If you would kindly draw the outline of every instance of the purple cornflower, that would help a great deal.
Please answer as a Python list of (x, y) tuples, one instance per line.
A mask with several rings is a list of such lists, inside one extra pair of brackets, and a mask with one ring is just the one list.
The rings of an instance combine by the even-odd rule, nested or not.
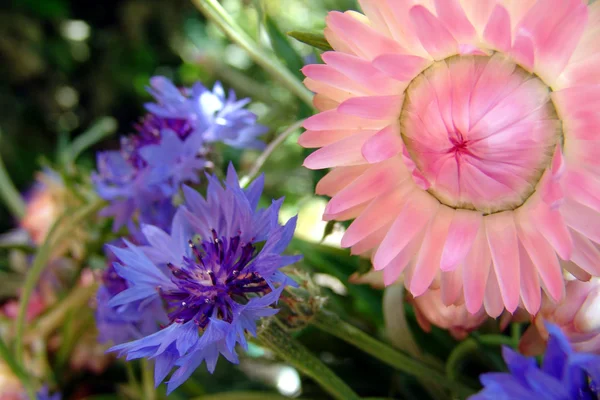
[(556, 325), (546, 324), (550, 335), (544, 359), (540, 368), (537, 364), (535, 358), (525, 357), (507, 347), (503, 347), (503, 356), (509, 368), (509, 373), (489, 373), (479, 376), (484, 388), (480, 393), (470, 397), (470, 400), (519, 400), (542, 399), (565, 400), (595, 400), (599, 398), (600, 390), (600, 356), (593, 354), (574, 352), (563, 332)]
[(257, 209), (263, 186), (263, 178), (256, 179), (246, 190), (240, 188), (235, 170), (230, 165), (224, 187), (215, 176), (207, 176), (209, 182), (206, 199), (191, 188), (184, 186), (185, 204), (177, 211), (169, 234), (157, 227), (146, 225), (141, 228), (150, 246), (136, 246), (128, 242), (126, 249), (111, 247), (120, 262), (115, 264), (115, 271), (128, 282), (129, 287), (118, 294), (108, 303), (112, 306), (122, 306), (138, 301), (146, 302), (161, 298), (168, 310), (169, 324), (157, 333), (111, 348), (130, 359), (146, 357), (155, 359), (155, 380), (158, 385), (175, 366), (179, 367), (169, 382), (169, 392), (184, 382), (197, 367), (205, 361), (209, 370), (213, 371), (220, 354), (232, 362), (238, 361), (235, 349), (237, 343), (247, 347), (246, 332), (256, 336), (256, 320), (276, 314), (274, 306), (285, 286), (294, 282), (279, 270), (299, 260), (300, 256), (281, 256), (292, 238), (296, 223), (295, 217), (282, 226), (278, 222), (278, 215), (282, 200), (275, 201), (267, 209)]
[(265, 145), (256, 138), (265, 133), (267, 128), (256, 123), (256, 116), (244, 108), (250, 99), (237, 100), (233, 91), (227, 96), (218, 82), (211, 92), (198, 82), (192, 88), (178, 88), (165, 77), (155, 77), (150, 80), (149, 91), (157, 102), (145, 104), (148, 114), (135, 127), (136, 133), (122, 139), (120, 151), (100, 152), (97, 157), (98, 171), (92, 176), (98, 195), (111, 203), (101, 212), (105, 216), (114, 216), (114, 231), (127, 224), (135, 231), (136, 225), (132, 223), (132, 217), (137, 214), (138, 222), (166, 228), (172, 219), (176, 208), (171, 203), (172, 196), (179, 190), (182, 183), (198, 183), (199, 172), (205, 168), (207, 162), (200, 156), (205, 152), (208, 144), (219, 141), (236, 148), (261, 148)]
[(98, 331), (98, 342), (105, 343), (120, 344), (149, 335), (158, 331), (161, 325), (167, 323), (168, 319), (162, 303), (159, 298), (147, 302), (139, 301), (115, 307), (108, 305), (111, 298), (124, 291), (130, 286), (115, 270), (113, 263), (117, 261), (113, 254), (108, 254), (109, 265), (102, 275), (102, 283), (96, 295), (97, 305), (95, 313), (96, 324)]
[(62, 398), (61, 394), (60, 393), (56, 393), (52, 395), (51, 396), (47, 386), (43, 386), (36, 394), (36, 396), (37, 400), (61, 400)]

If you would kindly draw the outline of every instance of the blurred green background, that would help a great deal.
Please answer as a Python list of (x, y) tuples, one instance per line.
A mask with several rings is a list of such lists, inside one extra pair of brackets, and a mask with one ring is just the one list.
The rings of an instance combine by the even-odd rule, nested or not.
[[(59, 146), (82, 132), (100, 116), (112, 116), (118, 120), (118, 133), (130, 133), (131, 125), (143, 113), (143, 103), (150, 99), (144, 90), (150, 77), (157, 74), (167, 76), (179, 84), (189, 84), (199, 79), (208, 86), (220, 79), (226, 87), (235, 89), (240, 97), (251, 96), (257, 101), (252, 107), (266, 124), (275, 129), (296, 119), (299, 105), (288, 92), (265, 75), (239, 47), (230, 43), (212, 24), (208, 23), (189, 0), (108, 0), (99, 2), (66, 0), (4, 0), (0, 4), (0, 152), (14, 181), (23, 192), (31, 183), (42, 156), (52, 161)], [(266, 47), (270, 46), (269, 33), (265, 27), (266, 18), (281, 33), (293, 30), (310, 30), (323, 28), (326, 11), (333, 9), (343, 10), (357, 7), (354, 0), (223, 0), (222, 4), (252, 37), (256, 38)], [(298, 54), (288, 55), (288, 59), (311, 56), (312, 50), (307, 45), (289, 41)], [(4, 230), (14, 223), (2, 207), (0, 211), (0, 227)], [(93, 152), (87, 156), (89, 165), (93, 165)], [(300, 65), (293, 66), (298, 75)], [(101, 146), (111, 146), (106, 141)]]

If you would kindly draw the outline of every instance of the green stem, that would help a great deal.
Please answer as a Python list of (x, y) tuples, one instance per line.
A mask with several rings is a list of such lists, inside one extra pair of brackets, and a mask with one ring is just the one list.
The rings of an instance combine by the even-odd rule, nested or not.
[(14, 375), (19, 378), (22, 383), (23, 387), (25, 388), (30, 399), (35, 400), (36, 398), (36, 394), (29, 380), (29, 378), (23, 369), (12, 356), (8, 348), (2, 338), (0, 336), (0, 358), (2, 358), (7, 366), (11, 369)]
[(63, 157), (67, 164), (75, 161), (82, 152), (114, 133), (117, 128), (117, 123), (115, 119), (111, 117), (104, 117), (99, 119), (88, 129), (74, 140), (67, 149), (64, 154)]
[(478, 335), (472, 334), (473, 338), (478, 342), (484, 345), (489, 346), (500, 346), (505, 345), (514, 348), (516, 344), (513, 338), (502, 335), (494, 334), (490, 334)]
[(512, 323), (511, 326), (511, 336), (513, 343), (510, 347), (518, 346), (521, 336), (521, 325), (518, 323)]
[(267, 325), (263, 327), (259, 333), (258, 337), (262, 345), (272, 351), (278, 356), (314, 380), (335, 399), (344, 400), (357, 400), (361, 398), (349, 387), (333, 372), (315, 356), (300, 343), (288, 334), (275, 320), (271, 320)]
[[(26, 313), (30, 298), (35, 288), (42, 273), (47, 265), (53, 249), (64, 239), (70, 235), (72, 230), (76, 228), (80, 222), (92, 215), (95, 215), (104, 205), (103, 201), (98, 200), (73, 211), (69, 211), (59, 218), (53, 225), (44, 242), (39, 249), (25, 280), (21, 295), (18, 314), (15, 323), (16, 327), (15, 348), (15, 355), (17, 362), (22, 363), (24, 351), (24, 336), (26, 317)], [(72, 215), (70, 219), (67, 216)]]
[(132, 365), (130, 362), (126, 362), (124, 363), (128, 379), (128, 381), (132, 389), (138, 396), (143, 397), (143, 393), (139, 383)]
[(303, 126), (304, 120), (301, 120), (296, 122), (291, 125), (283, 132), (274, 139), (261, 154), (255, 162), (250, 172), (240, 180), (240, 185), (244, 187), (257, 176), (264, 164), (268, 158), (276, 149), (280, 145), (292, 134)]
[(278, 80), (305, 103), (312, 108), (312, 101), (313, 95), (291, 72), (269, 53), (265, 51), (246, 34), (220, 4), (217, 0), (192, 0), (192, 2), (206, 17), (214, 23), (235, 43), (247, 51), (251, 58), (269, 74)]
[[(1, 156), (0, 157), (0, 196), (11, 213), (20, 220), (25, 214), (26, 206), (22, 197), (12, 181), (7, 171)], [(0, 138), (1, 136), (1, 129), (0, 131)]]
[(156, 392), (154, 386), (154, 369), (152, 363), (146, 359), (142, 359), (141, 363), (142, 373), (142, 381), (144, 397), (145, 400), (156, 400)]
[(449, 378), (454, 380), (458, 379), (459, 375), (459, 371), (462, 369), (461, 365), (463, 361), (467, 355), (477, 352), (479, 350), (479, 346), (477, 342), (471, 338), (469, 338), (457, 344), (449, 356), (446, 363), (446, 374)]
[(36, 338), (45, 337), (50, 334), (62, 324), (69, 311), (80, 307), (84, 307), (88, 301), (96, 292), (98, 286), (96, 283), (89, 286), (78, 286), (65, 298), (59, 303), (49, 312), (43, 316), (35, 326), (31, 335), (27, 335), (25, 341), (28, 342)]
[(398, 370), (425, 380), (442, 385), (452, 390), (463, 398), (467, 397), (475, 392), (473, 389), (453, 380), (449, 379), (441, 372), (400, 352), (368, 335), (359, 329), (343, 321), (336, 315), (325, 310), (321, 310), (311, 322), (318, 328), (335, 336), (351, 344)]

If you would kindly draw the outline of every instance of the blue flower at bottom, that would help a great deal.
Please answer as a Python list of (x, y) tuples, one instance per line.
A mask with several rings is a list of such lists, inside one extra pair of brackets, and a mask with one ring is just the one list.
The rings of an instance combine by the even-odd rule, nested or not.
[(533, 399), (546, 400), (595, 400), (599, 398), (600, 388), (600, 356), (593, 354), (574, 352), (562, 331), (556, 325), (546, 324), (550, 335), (546, 351), (541, 367), (537, 363), (534, 358), (521, 356), (506, 346), (503, 350), (503, 356), (509, 369), (509, 373), (489, 373), (479, 376), (484, 388), (480, 393), (470, 397), (470, 400), (529, 400)]
[(169, 393), (186, 380), (193, 371), (204, 362), (212, 373), (220, 355), (234, 363), (238, 361), (234, 346), (247, 347), (246, 334), (256, 335), (256, 320), (276, 314), (275, 305), (285, 286), (294, 283), (280, 269), (299, 260), (301, 256), (285, 256), (281, 254), (291, 241), (296, 225), (295, 217), (282, 226), (277, 222), (281, 201), (275, 201), (266, 209), (257, 209), (263, 186), (262, 176), (245, 190), (240, 188), (235, 170), (230, 165), (224, 186), (215, 176), (207, 176), (209, 182), (206, 199), (189, 187), (184, 187), (185, 203), (176, 213), (169, 234), (156, 226), (145, 225), (141, 227), (149, 246), (137, 246), (127, 242), (127, 248), (109, 247), (120, 261), (114, 264), (115, 272), (127, 281), (128, 287), (110, 300), (109, 306), (116, 307), (138, 302), (150, 302), (159, 299), (164, 303), (168, 312), (169, 323), (162, 330), (134, 341), (115, 346), (111, 349), (130, 359), (145, 358), (155, 359), (155, 383), (160, 384), (174, 367), (179, 367), (169, 382)]

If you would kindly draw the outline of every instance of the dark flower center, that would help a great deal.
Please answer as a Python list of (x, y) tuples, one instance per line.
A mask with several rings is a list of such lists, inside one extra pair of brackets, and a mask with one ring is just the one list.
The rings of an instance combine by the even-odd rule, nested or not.
[(172, 322), (184, 323), (193, 320), (201, 329), (205, 328), (211, 318), (218, 318), (229, 322), (233, 321), (233, 307), (247, 303), (251, 297), (261, 295), (269, 292), (270, 288), (264, 278), (250, 268), (251, 262), (257, 254), (257, 250), (252, 243), (242, 244), (239, 235), (228, 239), (224, 237), (219, 238), (213, 230), (213, 239), (201, 242), (199, 246), (195, 245), (190, 241), (193, 254), (191, 258), (184, 257), (181, 267), (169, 264), (172, 275), (171, 280), (177, 285), (177, 289), (168, 291), (162, 291), (161, 295), (166, 302), (169, 310), (169, 317)]
[(163, 118), (150, 113), (140, 119), (139, 123), (134, 125), (136, 132), (125, 139), (122, 146), (122, 150), (126, 157), (133, 167), (139, 170), (146, 167), (147, 163), (140, 155), (139, 150), (147, 145), (160, 144), (162, 137), (161, 133), (163, 129), (169, 129), (176, 133), (181, 140), (185, 140), (193, 131), (193, 127), (189, 120), (185, 119)]

